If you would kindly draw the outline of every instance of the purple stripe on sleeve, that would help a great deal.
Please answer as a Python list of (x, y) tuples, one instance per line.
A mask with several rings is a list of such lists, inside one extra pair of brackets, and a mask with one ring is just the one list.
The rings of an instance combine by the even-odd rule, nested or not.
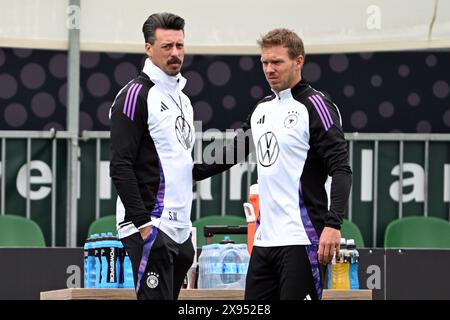
[(127, 115), (131, 120), (131, 109), (132, 105), (135, 95), (136, 92), (139, 85), (137, 84), (135, 84), (131, 92), (130, 97), (130, 98), (127, 109)]
[(127, 115), (127, 111), (129, 102), (129, 97), (130, 99), (131, 92), (134, 88), (135, 84), (133, 84), (128, 88), (126, 97), (123, 111), (124, 114)]
[(303, 199), (301, 181), (299, 184), (299, 200), (300, 214), (303, 225), (311, 244), (306, 246), (306, 249), (310, 263), (313, 278), (316, 289), (317, 296), (320, 301), (322, 294), (322, 287), (320, 273), (317, 250), (318, 252), (319, 237), (311, 221), (304, 203)]
[(332, 123), (330, 121), (325, 112), (324, 107), (321, 103), (321, 98), (317, 95), (312, 96), (312, 97), (316, 103), (316, 107), (317, 105), (319, 109), (320, 110), (324, 120), (326, 121), (327, 125), (327, 130), (330, 128)]
[(134, 120), (134, 116), (136, 107), (137, 98), (140, 91), (143, 85), (141, 84), (140, 84), (137, 89), (135, 93), (133, 101), (131, 107), (132, 107), (131, 114), (131, 120)]
[(138, 270), (138, 276), (136, 288), (136, 294), (138, 294), (140, 287), (141, 281), (146, 269), (150, 254), (151, 249), (153, 245), (158, 233), (158, 229), (156, 227), (152, 227), (152, 231), (151, 232), (147, 237), (144, 242), (142, 251), (142, 255)]
[(322, 108), (325, 112), (325, 118), (328, 118), (330, 124), (330, 128), (333, 123), (333, 121), (330, 114), (328, 109), (322, 97), (318, 95), (317, 94), (316, 98), (319, 102), (322, 107)]
[(164, 173), (161, 162), (159, 162), (160, 172), (160, 181), (158, 191), (156, 197), (156, 202), (154, 208), (151, 213), (152, 218), (153, 217), (160, 218), (162, 214), (164, 207), (165, 186), (165, 180)]
[(329, 127), (328, 126), (317, 103), (313, 98), (315, 96), (310, 96), (309, 99), (313, 104), (315, 108), (318, 113), (321, 120), (324, 126), (325, 130), (328, 130)]

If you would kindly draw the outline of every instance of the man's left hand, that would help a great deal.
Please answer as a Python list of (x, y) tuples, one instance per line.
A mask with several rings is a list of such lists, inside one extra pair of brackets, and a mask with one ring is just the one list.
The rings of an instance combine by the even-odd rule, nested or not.
[(339, 255), (341, 234), (340, 230), (329, 227), (325, 227), (322, 232), (319, 243), (318, 256), (319, 262), (325, 265), (329, 263), (332, 259), (335, 251), (337, 257)]

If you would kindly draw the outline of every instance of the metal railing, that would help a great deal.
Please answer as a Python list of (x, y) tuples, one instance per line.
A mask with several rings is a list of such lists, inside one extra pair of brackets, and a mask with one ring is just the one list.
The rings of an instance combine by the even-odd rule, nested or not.
[[(51, 145), (51, 170), (53, 178), (51, 184), (51, 245), (55, 246), (56, 219), (57, 215), (56, 209), (57, 205), (56, 191), (59, 186), (57, 172), (58, 164), (57, 157), (58, 147), (57, 140), (64, 140), (70, 143), (75, 140), (81, 143), (95, 140), (95, 219), (99, 218), (101, 214), (100, 205), (100, 166), (102, 147), (102, 140), (109, 140), (110, 135), (109, 131), (83, 131), (79, 137), (66, 131), (0, 131), (1, 151), (1, 163), (0, 208), (1, 214), (5, 214), (5, 178), (7, 159), (7, 141), (21, 139), (26, 141), (25, 155), (26, 161), (26, 200), (24, 216), (31, 218), (30, 187), (31, 180), (30, 165), (32, 159), (32, 151), (33, 142), (38, 139), (48, 140)], [(448, 146), (448, 158), (450, 163), (450, 134), (389, 134), (349, 133), (345, 135), (349, 145), (350, 164), (353, 168), (355, 144), (359, 142), (367, 142), (373, 144), (373, 178), (372, 182), (373, 200), (372, 238), (373, 244), (377, 244), (377, 231), (379, 214), (378, 201), (378, 195), (380, 144), (387, 142), (398, 143), (399, 165), (399, 186), (397, 216), (401, 219), (404, 215), (403, 189), (404, 183), (403, 179), (405, 152), (405, 143), (413, 141), (423, 143), (424, 187), (423, 216), (429, 215), (429, 195), (428, 191), (429, 177), (428, 173), (430, 166), (430, 142), (445, 142)], [(204, 144), (213, 139), (231, 139), (231, 137), (219, 132), (197, 132), (194, 159), (201, 159)], [(220, 213), (223, 215), (227, 214), (227, 187), (229, 183), (226, 172), (221, 174), (221, 183), (220, 192), (213, 197), (221, 197), (220, 204)], [(70, 238), (77, 234), (77, 225), (69, 222), (78, 219), (68, 206), (65, 216), (67, 220), (66, 226), (67, 244), (71, 243)], [(197, 183), (195, 197), (196, 210), (194, 217), (198, 218), (202, 216), (202, 200), (199, 194), (203, 183)], [(252, 181), (251, 163), (255, 163), (254, 154), (250, 160), (246, 162), (246, 181), (247, 193)], [(354, 218), (354, 208), (350, 200), (348, 210), (348, 217), (350, 221)], [(449, 184), (445, 188), (450, 194), (450, 182), (444, 180), (444, 185)], [(68, 178), (75, 179), (73, 175), (67, 174), (68, 179), (67, 185), (73, 184)], [(450, 221), (450, 202), (448, 208), (448, 217)], [(352, 190), (350, 199), (355, 196)], [(110, 200), (115, 202), (115, 198)], [(68, 165), (67, 170), (71, 169)]]
[[(6, 163), (6, 141), (9, 140), (26, 139), (26, 186), (27, 184), (26, 195), (25, 215), (29, 220), (31, 216), (30, 191), (31, 169), (30, 171), (32, 141), (38, 139), (43, 139), (51, 141), (51, 167), (53, 179), (52, 180), (51, 203), (51, 245), (55, 246), (56, 207), (57, 167), (56, 157), (57, 151), (57, 145), (56, 140), (58, 139), (70, 141), (72, 139), (77, 139), (78, 137), (68, 132), (49, 130), (51, 131), (0, 131), (1, 149), (1, 176), (0, 205), (0, 213), (5, 215), (5, 185)], [(67, 237), (68, 236), (75, 230), (67, 230)]]
[[(378, 133), (374, 134), (368, 133), (345, 133), (345, 137), (349, 142), (349, 158), (353, 160), (353, 147), (355, 142), (362, 141), (374, 142), (374, 163), (373, 186), (373, 234), (373, 243), (377, 244), (378, 198), (377, 190), (378, 186), (378, 170), (379, 148), (379, 143), (389, 141), (394, 142), (398, 142), (399, 154), (399, 189), (398, 216), (399, 219), (403, 217), (403, 193), (404, 153), (404, 142), (409, 141), (423, 142), (424, 146), (424, 180), (424, 204), (423, 215), (428, 217), (428, 182), (429, 160), (429, 145), (431, 141), (449, 142), (449, 161), (450, 159), (450, 134), (406, 134)], [(351, 204), (353, 197), (353, 193), (350, 198), (348, 215), (351, 222), (353, 213)], [(450, 222), (450, 203), (448, 209), (448, 218)]]

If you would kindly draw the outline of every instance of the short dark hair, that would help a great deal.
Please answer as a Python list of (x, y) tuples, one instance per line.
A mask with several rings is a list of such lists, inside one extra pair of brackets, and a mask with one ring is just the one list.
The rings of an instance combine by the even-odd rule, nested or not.
[(289, 58), (293, 59), (300, 55), (305, 56), (305, 52), (303, 42), (302, 40), (294, 31), (282, 28), (278, 28), (270, 31), (265, 35), (260, 38), (257, 42), (260, 48), (267, 48), (280, 45), (285, 46), (288, 50)]
[(156, 13), (149, 16), (143, 25), (142, 31), (144, 35), (145, 42), (153, 44), (156, 39), (155, 33), (158, 28), (169, 30), (182, 30), (184, 34), (184, 27), (185, 23), (184, 19), (177, 15), (170, 13), (164, 12), (162, 13)]

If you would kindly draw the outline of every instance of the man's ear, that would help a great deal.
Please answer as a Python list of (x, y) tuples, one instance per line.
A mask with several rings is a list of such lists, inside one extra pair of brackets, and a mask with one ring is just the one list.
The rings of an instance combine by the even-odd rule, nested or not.
[(152, 57), (153, 53), (153, 46), (149, 43), (147, 43), (149, 42), (145, 43), (145, 51), (149, 57)]
[(304, 62), (304, 58), (303, 55), (299, 55), (295, 60), (296, 60), (296, 66), (300, 69), (304, 68), (303, 67)]

